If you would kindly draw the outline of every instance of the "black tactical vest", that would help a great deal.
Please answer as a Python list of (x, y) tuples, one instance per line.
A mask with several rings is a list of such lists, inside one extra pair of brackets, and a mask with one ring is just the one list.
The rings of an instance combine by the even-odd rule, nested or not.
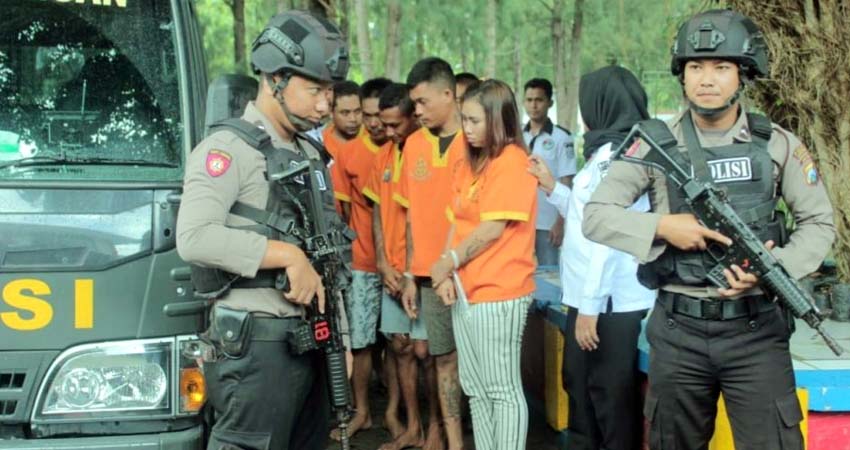
[[(324, 209), (323, 213), (331, 229), (338, 232), (330, 233), (344, 241), (333, 244), (350, 247), (353, 236), (340, 219), (335, 209), (333, 193), (326, 162), (322, 157), (322, 145), (305, 135), (296, 134), (294, 138), (295, 147), (301, 154), (273, 147), (270, 135), (264, 130), (251, 123), (241, 119), (229, 119), (213, 124), (208, 134), (223, 130), (231, 131), (247, 144), (262, 153), (266, 160), (265, 176), (269, 186), (269, 196), (264, 210), (237, 201), (230, 209), (231, 214), (250, 220), (254, 225), (232, 227), (236, 229), (253, 231), (270, 239), (291, 243), (304, 249), (304, 243), (314, 228), (311, 221), (317, 219), (309, 215), (309, 192), (303, 178), (306, 173), (281, 182), (275, 178), (306, 159), (310, 164), (310, 170), (315, 172), (322, 198)], [(254, 279), (246, 279), (225, 271), (193, 265), (191, 272), (196, 296), (207, 298), (220, 298), (231, 288), (251, 288), (274, 287), (279, 270), (260, 270)]]
[[(751, 141), (716, 147), (705, 148), (700, 145), (690, 114), (686, 113), (682, 120), (682, 129), (687, 151), (681, 155), (690, 163), (695, 179), (702, 181), (709, 181), (724, 190), (732, 207), (739, 215), (763, 241), (772, 240), (780, 247), (785, 241), (785, 216), (776, 211), (775, 180), (773, 169), (773, 162), (768, 150), (768, 144), (772, 131), (771, 123), (766, 117), (749, 113), (747, 117), (751, 134)], [(700, 251), (682, 251), (670, 245), (658, 259), (638, 267), (638, 280), (652, 290), (668, 284), (703, 286), (711, 284), (705, 275), (716, 264), (709, 255)], [(670, 214), (693, 212), (686, 202), (684, 196), (673, 183), (667, 182)]]

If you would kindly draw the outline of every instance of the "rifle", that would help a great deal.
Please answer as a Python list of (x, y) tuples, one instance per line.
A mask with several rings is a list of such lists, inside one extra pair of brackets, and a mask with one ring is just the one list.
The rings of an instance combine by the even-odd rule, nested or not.
[[(705, 251), (716, 264), (708, 271), (707, 278), (718, 287), (730, 288), (723, 273), (724, 269), (734, 264), (756, 275), (764, 288), (775, 296), (778, 301), (796, 317), (801, 318), (822, 337), (829, 348), (839, 357), (844, 350), (823, 328), (823, 315), (815, 305), (814, 299), (785, 269), (731, 206), (725, 192), (710, 182), (702, 182), (691, 175), (690, 166), (675, 147), (676, 141), (663, 121), (654, 119), (639, 122), (633, 127), (622, 144), (612, 155), (612, 161), (618, 159), (651, 167), (660, 171), (683, 193), (687, 203), (696, 217), (704, 226), (713, 229), (730, 238), (733, 243), (729, 246), (711, 241)], [(636, 158), (623, 153), (637, 136), (650, 147), (645, 159)], [(663, 140), (659, 143), (653, 137)]]
[[(344, 253), (346, 238), (342, 230), (335, 230), (328, 226), (316, 174), (308, 161), (302, 161), (284, 172), (271, 175), (271, 180), (278, 182), (287, 190), (301, 213), (307, 235), (304, 239), (304, 250), (308, 258), (321, 277), (327, 294), (324, 314), (319, 311), (316, 298), (307, 308), (307, 319), (304, 324), (296, 329), (289, 342), (295, 354), (300, 354), (320, 349), (326, 356), (327, 378), (331, 403), (339, 422), (340, 440), (343, 450), (349, 450), (348, 424), (353, 412), (351, 392), (346, 369), (345, 352), (339, 319), (344, 312), (337, 307), (344, 299), (344, 290), (340, 285), (340, 277), (345, 274)], [(291, 179), (303, 182), (309, 200), (305, 206), (289, 188)], [(276, 278), (276, 288), (284, 292), (289, 290), (288, 280), (283, 272)]]

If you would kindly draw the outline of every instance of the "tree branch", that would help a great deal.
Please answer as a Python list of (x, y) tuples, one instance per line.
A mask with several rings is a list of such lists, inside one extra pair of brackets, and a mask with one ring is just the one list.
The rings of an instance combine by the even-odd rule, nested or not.
[(551, 13), (554, 12), (553, 9), (553, 7), (546, 3), (545, 0), (539, 0), (542, 5)]

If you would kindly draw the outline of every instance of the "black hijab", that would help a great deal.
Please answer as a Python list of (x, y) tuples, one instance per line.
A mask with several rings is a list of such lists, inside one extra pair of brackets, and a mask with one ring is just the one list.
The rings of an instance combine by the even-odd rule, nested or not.
[(582, 76), (579, 87), (579, 104), (582, 118), (590, 130), (584, 134), (584, 156), (587, 160), (603, 145), (610, 143), (616, 147), (623, 141), (633, 125), (639, 121), (649, 119), (647, 107), (647, 95), (637, 78), (627, 69), (617, 66), (608, 66)]

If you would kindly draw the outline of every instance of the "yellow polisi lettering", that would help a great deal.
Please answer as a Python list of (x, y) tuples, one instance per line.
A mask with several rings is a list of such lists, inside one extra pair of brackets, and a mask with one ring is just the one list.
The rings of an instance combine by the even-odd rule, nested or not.
[(75, 328), (80, 329), (88, 329), (93, 328), (93, 322), (94, 298), (93, 300), (94, 283), (94, 279), (76, 279), (75, 284)]
[[(53, 308), (46, 300), (34, 296), (45, 296), (50, 295), (51, 291), (50, 287), (42, 281), (34, 279), (20, 279), (9, 282), (3, 289), (2, 296), (5, 303), (19, 311), (6, 312), (0, 313), (0, 320), (9, 328), (21, 331), (31, 331), (43, 328), (49, 324), (53, 316)], [(27, 311), (31, 317), (25, 317), (20, 311)]]

